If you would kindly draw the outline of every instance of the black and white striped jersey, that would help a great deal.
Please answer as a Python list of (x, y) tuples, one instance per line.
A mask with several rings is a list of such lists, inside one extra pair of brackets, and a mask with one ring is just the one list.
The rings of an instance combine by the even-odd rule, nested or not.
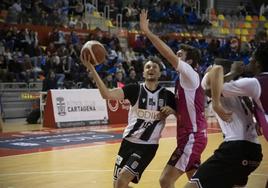
[(123, 134), (123, 138), (127, 139), (127, 140), (135, 143), (148, 144), (158, 144), (163, 129), (165, 124), (165, 120), (161, 120), (159, 116), (160, 111), (161, 107), (169, 106), (175, 110), (175, 98), (174, 94), (170, 91), (160, 86), (159, 85), (155, 91), (151, 91), (143, 84), (132, 84), (123, 88), (125, 99), (128, 99), (130, 101), (131, 105), (128, 116), (128, 124)]

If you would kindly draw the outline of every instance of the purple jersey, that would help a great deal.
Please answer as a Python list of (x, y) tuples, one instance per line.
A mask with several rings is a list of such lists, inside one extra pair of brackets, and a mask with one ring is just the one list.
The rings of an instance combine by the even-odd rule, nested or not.
[(183, 132), (200, 132), (207, 128), (207, 124), (204, 111), (204, 107), (205, 95), (200, 83), (197, 89), (184, 89), (179, 81), (177, 81), (176, 84), (175, 93), (177, 109), (177, 133), (178, 135), (182, 133)]

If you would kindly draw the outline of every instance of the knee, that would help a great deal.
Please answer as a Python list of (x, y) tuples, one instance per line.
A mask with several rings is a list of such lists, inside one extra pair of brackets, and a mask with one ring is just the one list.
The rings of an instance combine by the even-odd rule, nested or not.
[(184, 187), (185, 188), (198, 188), (198, 186), (196, 184), (188, 182)]
[(123, 177), (121, 176), (119, 176), (115, 183), (115, 188), (123, 188), (128, 187), (129, 182)]
[(171, 184), (170, 178), (169, 180), (167, 177), (163, 176), (161, 176), (159, 180), (159, 181), (161, 188), (169, 188)]

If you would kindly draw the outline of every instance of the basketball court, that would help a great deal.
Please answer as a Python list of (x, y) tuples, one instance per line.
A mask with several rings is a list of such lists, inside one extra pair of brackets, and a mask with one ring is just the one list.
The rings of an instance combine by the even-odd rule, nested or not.
[[(4, 132), (0, 134), (0, 188), (27, 188), (31, 187), (46, 188), (62, 187), (67, 188), (79, 187), (84, 188), (85, 187), (112, 188), (112, 183), (113, 167), (116, 155), (120, 145), (121, 135), (124, 128), (123, 124), (113, 125), (91, 126), (76, 128), (72, 128), (52, 129), (44, 128), (40, 125), (27, 125), (23, 122), (7, 122), (4, 127)], [(158, 181), (160, 174), (176, 144), (176, 129), (174, 120), (168, 122), (164, 130), (158, 151), (153, 161), (145, 171), (139, 184), (131, 186), (139, 188), (146, 188), (150, 187), (155, 188), (160, 187)], [(262, 144), (264, 157), (260, 167), (249, 177), (248, 188), (264, 188), (268, 175), (268, 144), (263, 137), (259, 137)], [(209, 124), (208, 146), (203, 154), (202, 159), (204, 160), (209, 157), (222, 141), (222, 136), (216, 122), (212, 119)], [(181, 188), (188, 181), (184, 175), (176, 184), (176, 188)]]

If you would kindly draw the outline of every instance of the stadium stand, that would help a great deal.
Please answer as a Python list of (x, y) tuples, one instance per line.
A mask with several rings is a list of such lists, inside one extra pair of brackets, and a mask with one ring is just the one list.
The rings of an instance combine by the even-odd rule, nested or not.
[[(96, 67), (97, 70), (104, 79), (113, 86), (116, 81), (115, 75), (123, 70), (122, 83), (128, 82), (130, 72), (135, 76), (134, 80), (142, 81), (141, 69), (143, 61), (150, 56), (159, 55), (150, 42), (139, 32), (138, 19), (138, 14), (141, 8), (148, 8), (151, 19), (152, 30), (161, 36), (174, 51), (178, 50), (181, 43), (187, 43), (200, 49), (203, 59), (203, 66), (199, 68), (203, 71), (213, 63), (214, 58), (224, 54), (224, 58), (243, 61), (248, 64), (250, 54), (257, 44), (256, 33), (268, 34), (267, 7), (264, 1), (259, 1), (258, 5), (255, 1), (245, 0), (240, 2), (229, 0), (224, 1), (214, 0), (214, 7), (198, 0), (185, 0), (177, 2), (169, 1), (137, 1), (105, 1), (101, 0), (93, 1), (70, 0), (60, 1), (49, 1), (45, 0), (35, 1), (13, 0), (3, 2), (0, 7), (0, 80), (1, 104), (3, 108), (3, 118), (25, 117), (35, 102), (36, 92), (46, 91), (47, 89), (43, 87), (43, 83), (55, 84), (47, 88), (96, 88), (95, 84), (79, 60), (80, 50), (83, 43), (88, 40), (98, 40), (103, 43), (109, 53), (107, 62)], [(168, 64), (163, 71), (161, 80), (172, 84), (177, 77), (176, 73)], [(48, 74), (52, 71), (55, 75), (55, 82), (47, 81)], [(30, 97), (26, 99), (21, 93), (27, 93)], [(232, 46), (233, 39), (237, 41), (237, 45)]]

